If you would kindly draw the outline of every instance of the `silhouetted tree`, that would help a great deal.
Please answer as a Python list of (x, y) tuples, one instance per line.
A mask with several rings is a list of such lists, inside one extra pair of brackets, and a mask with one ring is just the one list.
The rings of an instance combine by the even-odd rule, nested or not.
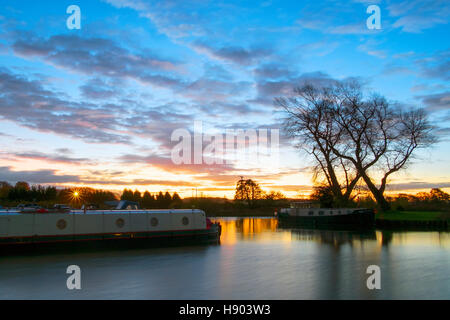
[(7, 199), (9, 195), (10, 190), (13, 188), (9, 183), (5, 181), (1, 181), (0, 184), (0, 199)]
[(172, 198), (169, 192), (166, 191), (164, 195), (163, 202), (164, 209), (165, 208), (169, 208), (171, 204), (172, 200)]
[(270, 191), (272, 192), (263, 194), (263, 205), (267, 207), (272, 207), (280, 205), (281, 206), (287, 204), (285, 195), (283, 193), (275, 191)]
[(164, 196), (162, 192), (161, 191), (157, 194), (156, 199), (156, 207), (159, 208), (164, 208)]
[(155, 208), (155, 200), (153, 195), (152, 195), (147, 191), (145, 191), (142, 200), (142, 204), (143, 208), (150, 209)]
[(125, 188), (123, 191), (122, 195), (121, 196), (120, 200), (123, 200), (134, 201), (134, 195), (133, 191)]
[(19, 181), (15, 184), (15, 188), (18, 190), (24, 190), (29, 191), (30, 189), (30, 187), (28, 183), (23, 181)]
[(176, 208), (180, 208), (182, 206), (183, 202), (179, 195), (175, 192), (172, 197), (172, 200), (171, 207)]
[(262, 198), (263, 193), (260, 187), (257, 183), (250, 179), (245, 180), (242, 176), (241, 179), (237, 182), (235, 194), (235, 200), (246, 202), (249, 207), (253, 207), (256, 205), (256, 201)]
[(447, 193), (438, 188), (432, 188), (430, 192), (430, 197), (432, 201), (443, 201), (445, 202), (450, 200), (450, 195)]
[(310, 196), (312, 200), (318, 201), (323, 208), (332, 208), (336, 205), (334, 205), (335, 196), (333, 192), (331, 187), (327, 185), (323, 186), (315, 186), (314, 185), (313, 192)]
[(102, 207), (106, 201), (112, 201), (117, 200), (117, 198), (115, 194), (109, 191), (93, 189), (89, 188), (83, 188), (85, 189), (81, 190), (82, 194), (81, 196), (82, 198), (82, 202), (85, 204), (94, 204), (98, 206), (98, 207)]
[[(344, 189), (343, 200), (350, 199), (351, 192), (360, 178), (362, 178), (382, 210), (388, 210), (391, 206), (384, 196), (387, 180), (389, 176), (405, 167), (416, 149), (430, 146), (436, 140), (432, 133), (430, 125), (425, 112), (419, 109), (404, 111), (398, 106), (387, 102), (385, 98), (377, 95), (365, 98), (363, 94), (362, 85), (356, 80), (350, 81), (335, 81), (324, 87), (320, 87), (309, 84), (295, 90), (297, 97), (276, 99), (276, 103), (284, 109), (286, 116), (286, 124), (287, 130), (290, 135), (301, 139), (301, 144), (315, 157), (317, 164), (324, 176), (334, 195), (340, 198), (339, 189)], [(381, 176), (379, 183), (374, 182), (373, 174), (374, 168)], [(339, 175), (343, 177), (344, 183), (339, 181)], [(339, 174), (335, 171), (340, 167)]]
[(141, 201), (141, 193), (137, 190), (135, 190), (133, 194), (133, 201), (140, 203)]

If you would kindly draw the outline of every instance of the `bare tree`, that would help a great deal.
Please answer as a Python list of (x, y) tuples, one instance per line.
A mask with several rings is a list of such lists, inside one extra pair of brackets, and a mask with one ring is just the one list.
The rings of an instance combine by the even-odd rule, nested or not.
[(322, 177), (329, 187), (337, 204), (342, 206), (348, 203), (352, 196), (352, 192), (356, 184), (360, 177), (349, 161), (341, 157), (336, 156), (333, 151), (333, 146), (341, 141), (342, 130), (337, 125), (334, 119), (334, 92), (327, 88), (318, 88), (308, 84), (302, 87), (294, 89), (295, 96), (290, 98), (278, 98), (274, 101), (285, 113), (284, 123), (286, 133), (290, 136), (298, 140), (298, 147), (304, 150), (313, 156), (316, 164), (314, 168), (314, 181), (320, 181)]
[[(331, 177), (339, 163), (346, 181), (347, 191), (353, 189), (359, 178), (362, 178), (382, 210), (387, 210), (391, 207), (384, 197), (387, 181), (390, 175), (406, 167), (416, 149), (429, 146), (436, 141), (424, 110), (418, 109), (404, 111), (398, 106), (387, 102), (385, 98), (377, 95), (365, 98), (363, 94), (362, 85), (356, 80), (341, 82), (337, 81), (325, 88), (316, 88), (309, 85), (295, 91), (305, 102), (300, 103), (296, 98), (286, 99), (277, 99), (276, 102), (284, 108), (289, 119), (286, 124), (291, 136), (301, 137), (326, 176), (330, 176), (329, 183), (335, 193), (339, 184), (333, 181)], [(375, 176), (380, 176), (379, 184), (375, 182)], [(352, 179), (348, 178), (349, 173), (353, 173)], [(326, 117), (321, 116), (325, 111)], [(320, 151), (317, 156), (315, 151)]]

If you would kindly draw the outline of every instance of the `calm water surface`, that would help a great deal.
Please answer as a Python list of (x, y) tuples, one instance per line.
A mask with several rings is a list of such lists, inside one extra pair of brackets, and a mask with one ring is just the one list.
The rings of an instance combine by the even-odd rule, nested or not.
[[(224, 228), (220, 245), (144, 249), (123, 251), (111, 251), (7, 257), (0, 257), (0, 299), (326, 299), (450, 299), (450, 232), (394, 232), (378, 231), (363, 233), (279, 228), (275, 219), (267, 218), (224, 218), (219, 220)], [(66, 287), (66, 267), (73, 264), (80, 266), (82, 289), (69, 291)], [(381, 267), (381, 290), (368, 290), (366, 286), (366, 267), (373, 264)]]

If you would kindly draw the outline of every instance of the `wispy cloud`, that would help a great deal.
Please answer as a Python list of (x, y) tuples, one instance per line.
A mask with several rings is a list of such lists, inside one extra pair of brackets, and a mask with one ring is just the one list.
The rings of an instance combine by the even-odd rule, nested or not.
[(207, 44), (199, 41), (193, 44), (193, 48), (214, 58), (234, 63), (241, 65), (247, 65), (256, 64), (265, 58), (269, 57), (274, 53), (267, 48), (249, 48), (235, 47), (231, 46), (229, 47), (225, 47), (215, 48)]
[(425, 1), (421, 0), (412, 0), (414, 1), (404, 0), (406, 1), (392, 2), (387, 6), (390, 16), (397, 18), (393, 25), (394, 28), (400, 28), (402, 31), (412, 33), (420, 33), (427, 29), (433, 28), (435, 26), (441, 24), (448, 24), (448, 17), (450, 13), (450, 3), (445, 0), (429, 0)]
[(0, 177), (2, 180), (10, 182), (25, 181), (32, 183), (42, 184), (51, 183), (65, 183), (69, 182), (74, 183), (80, 181), (79, 177), (74, 175), (58, 175), (55, 170), (41, 170), (27, 171), (13, 170), (9, 167), (0, 167)]
[(445, 91), (447, 92), (443, 92), (435, 94), (426, 95), (418, 96), (426, 106), (429, 111), (433, 111), (450, 110), (450, 91)]

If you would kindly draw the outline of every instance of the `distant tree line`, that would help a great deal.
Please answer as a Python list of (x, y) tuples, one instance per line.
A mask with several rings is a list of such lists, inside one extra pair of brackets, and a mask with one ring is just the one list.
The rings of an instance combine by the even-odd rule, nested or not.
[(94, 204), (101, 208), (106, 208), (105, 201), (111, 201), (118, 200), (118, 198), (113, 192), (85, 187), (77, 188), (70, 188), (58, 189), (54, 186), (30, 185), (29, 183), (22, 181), (17, 182), (14, 186), (4, 181), (0, 183), (0, 200), (9, 206), (14, 206), (20, 203), (35, 203), (44, 206), (51, 206), (57, 203), (68, 204), (75, 208), (79, 207), (83, 204)]
[(434, 188), (427, 192), (419, 192), (414, 195), (410, 194), (399, 194), (395, 197), (388, 197), (388, 200), (391, 204), (393, 209), (400, 211), (404, 210), (411, 211), (417, 210), (418, 211), (450, 211), (450, 195), (438, 188)]
[(163, 193), (162, 191), (153, 194), (147, 191), (142, 194), (137, 190), (133, 191), (128, 189), (124, 189), (120, 199), (123, 200), (138, 202), (142, 208), (147, 209), (153, 209), (176, 208), (181, 208), (183, 203), (182, 199), (180, 197), (176, 192), (172, 195), (168, 192)]
[(21, 181), (17, 183), (13, 186), (7, 182), (2, 181), (4, 182), (0, 182), (0, 199), (4, 200), (15, 201), (32, 201), (36, 202), (45, 201), (51, 201), (56, 200), (58, 196), (58, 192), (56, 188), (52, 186), (47, 186), (35, 185), (31, 186), (26, 182)]
[(163, 193), (162, 191), (153, 194), (147, 191), (142, 194), (137, 190), (133, 191), (126, 188), (120, 197), (111, 191), (104, 190), (85, 187), (70, 188), (58, 189), (54, 186), (31, 185), (21, 180), (14, 185), (4, 181), (0, 183), (0, 199), (4, 205), (11, 206), (15, 206), (21, 203), (34, 203), (49, 207), (57, 203), (67, 204), (75, 208), (79, 208), (83, 205), (93, 205), (101, 209), (110, 207), (104, 202), (123, 200), (138, 202), (142, 208), (150, 209), (163, 208), (181, 208), (183, 203), (182, 199), (175, 191), (172, 195), (168, 192)]

